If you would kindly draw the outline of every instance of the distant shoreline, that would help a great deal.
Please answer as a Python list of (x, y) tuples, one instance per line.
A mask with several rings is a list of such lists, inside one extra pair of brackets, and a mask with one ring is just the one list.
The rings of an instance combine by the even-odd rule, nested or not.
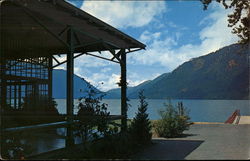
[[(193, 124), (226, 124), (223, 122), (192, 122), (191, 126)], [(158, 120), (149, 120), (153, 123)], [(133, 119), (129, 119), (127, 120), (131, 120)], [(160, 119), (159, 118), (159, 120), (160, 120)]]
[[(171, 100), (249, 100), (250, 102), (250, 98), (248, 99), (218, 99), (204, 98), (171, 98)], [(145, 99), (156, 100), (168, 100), (168, 98), (147, 98)], [(122, 99), (120, 98), (106, 98), (104, 97), (103, 99), (111, 100), (114, 99)], [(53, 98), (56, 99), (67, 99), (65, 98)], [(135, 100), (139, 98), (127, 98), (130, 99), (135, 99)], [(80, 99), (78, 98), (73, 98), (76, 99)]]
[(224, 124), (226, 123), (220, 122), (193, 122), (193, 124)]

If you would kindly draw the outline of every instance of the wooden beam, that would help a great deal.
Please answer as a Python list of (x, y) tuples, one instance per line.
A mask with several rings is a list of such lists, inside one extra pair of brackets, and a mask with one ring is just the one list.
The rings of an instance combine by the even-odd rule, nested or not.
[(132, 50), (128, 49), (130, 50), (125, 53), (129, 53), (141, 50), (143, 49), (139, 48), (137, 49)]
[(19, 127), (7, 128), (3, 129), (3, 132), (6, 133), (15, 133), (23, 131), (38, 129), (50, 128), (54, 128), (65, 127), (68, 123), (65, 121), (60, 121), (62, 122), (57, 122), (49, 123), (41, 124), (26, 126)]
[[(67, 60), (66, 60), (64, 61), (63, 61), (53, 66), (53, 68), (54, 68), (67, 62)], [(85, 53), (81, 53), (77, 55), (72, 58), (74, 59), (84, 54)]]
[(75, 32), (73, 33), (75, 40), (76, 38), (77, 44), (81, 44), (81, 42), (76, 33)]
[(52, 57), (59, 65), (60, 62), (53, 56)]
[(45, 59), (41, 62), (40, 63), (31, 59), (28, 60), (30, 61), (24, 61), (28, 59), (27, 58), (25, 59), (17, 59), (12, 61), (15, 61), (15, 63), (10, 65), (11, 64), (8, 64), (8, 68), (6, 67), (7, 70), (11, 68), (13, 66), (17, 66), (19, 62), (20, 64), (22, 62), (30, 64), (39, 65), (46, 67), (47, 67), (47, 65), (42, 63), (46, 61), (46, 58), (43, 58)]
[(12, 86), (19, 85), (17, 86), (26, 85), (33, 85), (34, 83), (43, 84), (48, 84), (49, 82), (49, 80), (42, 80), (40, 79), (36, 81), (25, 81), (11, 82), (7, 82), (6, 85), (8, 86)]
[[(106, 58), (96, 55), (86, 52), (82, 53), (81, 53), (73, 57), (74, 59), (80, 56), (85, 54), (86, 55), (94, 56), (95, 57), (106, 60), (111, 61), (116, 63), (120, 63), (120, 62)], [(67, 62), (67, 60), (66, 60), (64, 61), (63, 61), (53, 66), (53, 68), (54, 68)]]
[[(114, 57), (120, 62), (121, 62), (120, 58), (116, 55), (115, 50), (110, 47), (110, 46), (105, 43), (103, 43), (103, 45), (108, 51), (109, 49), (109, 51), (113, 56)], [(112, 59), (113, 61), (113, 58)]]
[(76, 50), (78, 48), (84, 48), (85, 47), (94, 45), (102, 43), (102, 41), (100, 40), (96, 40), (98, 41), (95, 41), (88, 43), (76, 45), (75, 46)]
[(61, 36), (67, 29), (68, 31), (68, 27), (70, 26), (66, 26), (62, 31), (57, 34), (59, 36)]
[(86, 52), (82, 54), (93, 56), (101, 59), (102, 59), (110, 61), (117, 63), (121, 63), (120, 62), (110, 59), (106, 58), (96, 55)]
[[(124, 49), (121, 49), (116, 55), (116, 57), (120, 58), (122, 52), (120, 52)], [(115, 56), (111, 59), (112, 61), (115, 57)]]
[(47, 81), (47, 79), (42, 79), (34, 77), (19, 76), (13, 75), (5, 75), (5, 80), (29, 80), (33, 81), (31, 80), (36, 81)]

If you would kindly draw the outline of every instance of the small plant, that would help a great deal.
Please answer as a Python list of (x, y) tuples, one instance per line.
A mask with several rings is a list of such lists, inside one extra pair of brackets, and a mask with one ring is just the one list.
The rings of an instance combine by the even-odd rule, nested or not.
[(143, 90), (139, 92), (139, 99), (140, 103), (138, 107), (138, 112), (135, 117), (131, 123), (131, 125), (129, 129), (129, 133), (130, 133), (133, 140), (138, 143), (141, 144), (149, 143), (151, 140), (152, 135), (151, 130), (151, 125), (150, 121), (148, 117), (147, 110), (148, 103), (145, 100), (146, 98), (143, 93)]
[(35, 114), (42, 115), (59, 115), (58, 111), (56, 107), (57, 107), (57, 103), (56, 102), (53, 98), (51, 100), (48, 96), (44, 95), (38, 95), (30, 94), (32, 95), (27, 95), (27, 96), (23, 98), (23, 102), (21, 105), (20, 109), (28, 114), (29, 113), (33, 115)]
[(1, 157), (4, 159), (20, 159), (24, 160), (27, 155), (31, 154), (34, 149), (32, 148), (31, 144), (23, 141), (25, 140), (21, 139), (27, 137), (28, 136), (23, 136), (22, 133), (17, 133), (19, 134), (3, 135), (2, 134), (2, 138), (1, 147), (2, 147), (1, 152)]
[(6, 128), (7, 127), (11, 127), (24, 126), (38, 124), (52, 122), (58, 121), (62, 119), (56, 107), (57, 105), (56, 101), (52, 98), (51, 100), (48, 96), (43, 95), (39, 95), (35, 96), (32, 94), (33, 95), (28, 95), (25, 97), (23, 97), (23, 101), (18, 108), (15, 108), (8, 104), (4, 107), (3, 108), (2, 114), (5, 118), (4, 120), (3, 118), (2, 126)]
[(148, 118), (148, 114), (146, 113), (148, 105), (142, 92), (139, 93), (140, 103), (137, 115), (134, 119), (131, 126), (128, 131), (118, 133), (118, 127), (115, 125), (110, 126), (108, 117), (110, 113), (107, 110), (107, 104), (101, 102), (103, 95), (98, 95), (95, 90), (90, 87), (85, 98), (80, 98), (78, 105), (79, 111), (77, 116), (79, 121), (76, 128), (78, 135), (82, 137), (84, 144), (82, 158), (89, 159), (106, 159), (129, 158), (130, 155), (140, 150), (140, 146), (150, 142), (152, 134), (151, 133), (151, 126)]
[(137, 150), (135, 145), (133, 141), (130, 138), (129, 134), (125, 132), (121, 133), (117, 133), (116, 135), (111, 135), (107, 137), (101, 139), (94, 142), (90, 145), (89, 152), (87, 156), (87, 158), (104, 159), (118, 159), (116, 158), (122, 159), (126, 159)]
[(109, 125), (109, 118), (110, 112), (106, 111), (108, 106), (106, 103), (101, 103), (101, 101), (104, 95), (97, 93), (89, 84), (87, 92), (87, 96), (78, 99), (78, 106), (79, 110), (77, 116), (78, 122), (75, 127), (77, 132), (77, 135), (81, 137), (84, 142), (86, 142), (86, 143), (99, 138), (102, 137), (106, 137), (110, 135), (112, 135), (118, 132), (118, 128), (117, 127), (111, 128)]
[(159, 112), (161, 119), (156, 121), (155, 125), (154, 125), (156, 133), (159, 135), (157, 136), (169, 138), (176, 137), (180, 136), (183, 132), (183, 131), (188, 129), (191, 123), (189, 120), (190, 120), (190, 117), (188, 116), (188, 112), (186, 108), (184, 107), (182, 102), (179, 102), (176, 109), (173, 105), (172, 105), (170, 99), (168, 104), (165, 103), (164, 106), (167, 108), (164, 110)]

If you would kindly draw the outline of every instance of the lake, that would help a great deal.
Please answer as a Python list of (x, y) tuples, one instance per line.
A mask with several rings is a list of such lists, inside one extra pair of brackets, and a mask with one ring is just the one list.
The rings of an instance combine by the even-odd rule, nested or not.
[[(241, 115), (250, 115), (250, 100), (199, 100), (181, 99), (183, 100), (177, 99), (173, 99), (175, 100), (171, 100), (171, 103), (176, 106), (178, 102), (182, 101), (184, 106), (189, 110), (189, 116), (191, 117), (191, 121), (196, 122), (225, 122), (230, 115), (237, 109), (241, 109), (240, 110)], [(153, 120), (159, 119), (160, 117), (158, 113), (159, 110), (164, 109), (164, 102), (168, 104), (168, 100), (158, 99), (145, 99), (148, 103), (148, 108), (147, 112), (149, 113), (149, 118)], [(103, 99), (102, 103), (103, 102), (108, 104), (108, 110), (111, 114), (115, 115), (119, 115), (121, 112), (120, 103), (120, 99)], [(139, 99), (132, 99), (128, 102), (131, 106), (128, 110), (128, 118), (133, 118), (137, 110), (139, 103)], [(59, 113), (64, 114), (66, 113), (66, 99), (54, 99), (58, 104), (58, 109)], [(74, 111), (75, 115), (78, 110), (75, 106)], [(75, 99), (75, 104), (77, 104), (77, 99)]]

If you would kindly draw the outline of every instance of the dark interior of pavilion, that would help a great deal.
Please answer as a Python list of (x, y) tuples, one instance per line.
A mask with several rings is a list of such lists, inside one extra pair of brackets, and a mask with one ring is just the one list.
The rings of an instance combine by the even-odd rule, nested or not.
[[(107, 24), (77, 8), (63, 0), (37, 0), (31, 1), (19, 0), (15, 1), (5, 0), (1, 3), (1, 54), (0, 59), (1, 71), (0, 84), (1, 90), (0, 95), (1, 101), (1, 139), (3, 139), (11, 134), (37, 129), (43, 129), (57, 127), (67, 127), (67, 135), (65, 141), (65, 146), (70, 146), (74, 144), (74, 140), (72, 128), (74, 121), (73, 106), (73, 87), (74, 59), (84, 54), (120, 64), (121, 70), (121, 79), (120, 83), (121, 89), (121, 115), (117, 116), (113, 116), (113, 119), (121, 119), (121, 131), (126, 130), (126, 111), (127, 107), (126, 96), (126, 90), (127, 86), (126, 79), (126, 54), (138, 50), (145, 49), (145, 45)], [(52, 96), (52, 69), (66, 62), (67, 70), (67, 114), (59, 114), (56, 108), (57, 105)], [(92, 52), (101, 53), (101, 51), (109, 51), (111, 56), (110, 60)], [(57, 60), (54, 55), (66, 55), (66, 60), (61, 62)]]

